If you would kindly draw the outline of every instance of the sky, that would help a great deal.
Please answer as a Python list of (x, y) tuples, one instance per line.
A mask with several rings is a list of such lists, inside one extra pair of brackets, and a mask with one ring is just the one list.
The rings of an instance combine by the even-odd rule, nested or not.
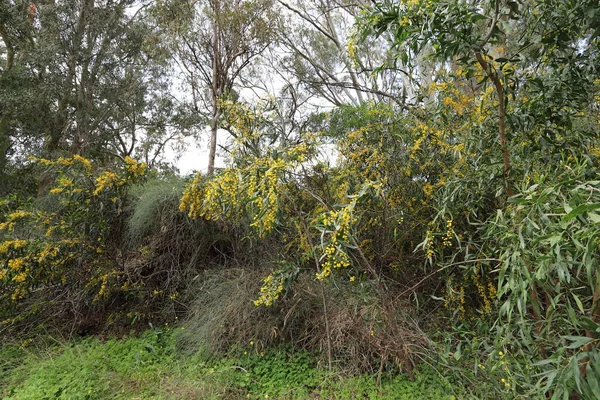
[[(206, 172), (208, 164), (208, 155), (209, 151), (208, 146), (208, 133), (206, 133), (200, 141), (190, 137), (184, 138), (184, 152), (177, 153), (170, 147), (166, 150), (166, 155), (167, 160), (174, 162), (181, 175), (187, 175), (194, 171)], [(224, 167), (224, 161), (223, 157), (220, 157), (217, 150), (217, 156), (215, 160), (215, 167), (218, 168)], [(223, 144), (226, 134), (225, 132), (219, 132), (218, 141), (219, 144)]]

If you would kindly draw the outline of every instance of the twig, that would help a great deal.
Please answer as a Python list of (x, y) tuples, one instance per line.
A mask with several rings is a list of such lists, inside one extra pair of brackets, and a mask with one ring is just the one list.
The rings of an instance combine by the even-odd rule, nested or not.
[(467, 260), (446, 265), (435, 271), (434, 271), (423, 278), (413, 286), (407, 289), (398, 295), (394, 300), (395, 301), (404, 295), (412, 291), (418, 287), (424, 282), (433, 276), (440, 272), (444, 271), (444, 270), (454, 266), (472, 263), (476, 262), (489, 261), (500, 261), (499, 259), (491, 258), (486, 258), (482, 259)]

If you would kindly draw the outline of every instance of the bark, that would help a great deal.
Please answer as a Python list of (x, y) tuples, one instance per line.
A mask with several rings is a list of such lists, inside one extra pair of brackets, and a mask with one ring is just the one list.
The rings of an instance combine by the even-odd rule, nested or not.
[(490, 65), (482, 56), (481, 52), (477, 51), (475, 55), (478, 62), (494, 85), (498, 99), (498, 128), (499, 140), (502, 154), (504, 179), (506, 194), (511, 197), (514, 194), (510, 176), (511, 165), (506, 136), (506, 121), (505, 96), (504, 87), (496, 72), (492, 71)]
[(7, 51), (7, 55), (5, 68), (4, 72), (9, 71), (14, 64), (15, 52), (11, 41), (5, 29), (4, 25), (0, 24), (0, 37), (4, 42)]
[(4, 177), (6, 173), (5, 169), (8, 161), (7, 154), (10, 148), (11, 144), (7, 130), (9, 121), (9, 119), (7, 115), (0, 118), (0, 196), (6, 195), (6, 181)]
[(219, 12), (219, 1), (215, 0), (214, 4), (215, 18), (213, 22), (213, 28), (212, 49), (213, 53), (212, 74), (212, 87), (211, 85), (212, 105), (213, 109), (212, 111), (210, 128), (211, 128), (207, 174), (209, 176), (214, 174), (214, 168), (216, 153), (219, 110), (218, 102), (222, 94), (220, 88), (219, 79), (221, 74), (219, 58), (220, 54), (220, 36), (219, 21), (217, 20)]

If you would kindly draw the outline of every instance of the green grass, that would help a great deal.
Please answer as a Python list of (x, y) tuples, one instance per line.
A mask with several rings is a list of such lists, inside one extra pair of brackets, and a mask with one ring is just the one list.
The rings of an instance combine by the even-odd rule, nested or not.
[(178, 330), (152, 329), (139, 336), (121, 340), (100, 341), (92, 338), (43, 349), (13, 345), (0, 345), (0, 397), (7, 399), (244, 399), (390, 399), (398, 400), (439, 399), (459, 398), (448, 384), (430, 369), (417, 372), (412, 382), (405, 375), (384, 376), (380, 385), (376, 385), (376, 377), (367, 375), (349, 377), (327, 372), (318, 365), (317, 359), (306, 353), (284, 348), (272, 349), (263, 353), (252, 343), (242, 349), (232, 350), (230, 356), (221, 359), (209, 358), (200, 353), (184, 356), (176, 350), (175, 340)]

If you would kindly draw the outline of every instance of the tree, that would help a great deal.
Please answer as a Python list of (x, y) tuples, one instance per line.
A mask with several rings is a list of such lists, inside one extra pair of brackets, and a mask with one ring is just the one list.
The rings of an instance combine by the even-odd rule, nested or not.
[(79, 154), (103, 161), (144, 153), (148, 162), (155, 160), (166, 142), (178, 134), (169, 126), (177, 123), (177, 107), (169, 92), (170, 84), (164, 73), (164, 55), (157, 51), (156, 34), (145, 17), (146, 5), (133, 0), (63, 0), (32, 3), (23, 1), (7, 3), (2, 9), (0, 20), (5, 58), (4, 68), (0, 73), (1, 137), (9, 142), (22, 160), (29, 153), (42, 153), (49, 158), (62, 154)]
[(411, 83), (400, 69), (385, 69), (374, 75), (375, 70), (387, 60), (387, 37), (374, 38), (366, 43), (358, 43), (352, 37), (354, 23), (360, 12), (360, 6), (355, 3), (342, 0), (289, 1), (279, 0), (286, 17), (285, 24), (279, 29), (278, 42), (284, 55), (277, 63), (292, 77), (298, 80), (306, 91), (336, 106), (351, 104), (357, 106), (366, 101), (375, 101), (396, 102), (403, 106), (406, 96), (406, 91), (412, 92)]
[[(451, 277), (465, 281), (474, 275), (493, 279), (498, 307), (489, 320), (496, 330), (496, 348), (503, 347), (517, 355), (513, 371), (526, 382), (538, 381), (535, 385), (516, 384), (515, 391), (538, 397), (566, 398), (571, 397), (595, 398), (599, 397), (598, 336), (600, 321), (600, 290), (597, 261), (598, 248), (596, 215), (598, 126), (597, 116), (600, 43), (600, 4), (590, 0), (473, 0), (458, 2), (446, 0), (376, 2), (362, 23), (366, 36), (393, 33), (394, 43), (391, 49), (395, 57), (409, 64), (418, 62), (417, 56), (430, 47), (431, 75), (438, 75), (429, 89), (433, 96), (426, 122), (430, 127), (435, 118), (450, 126), (452, 142), (464, 144), (464, 167), (447, 173), (445, 189), (439, 194), (435, 222), (449, 215), (465, 215), (469, 234), (451, 254), (441, 254), (442, 270), (451, 267), (456, 259), (474, 264), (466, 273), (455, 272)], [(490, 183), (500, 174), (503, 188), (495, 191)], [(524, 362), (534, 366), (535, 372), (516, 372)], [(429, 236), (419, 248), (429, 250)]]
[[(36, 8), (29, 8), (25, 2), (14, 4), (8, 1), (1, 1), (0, 6), (0, 194), (7, 192), (9, 177), (7, 173), (7, 169), (10, 163), (10, 159), (19, 145), (32, 146), (26, 139), (14, 134), (11, 123), (16, 115), (27, 114), (34, 107), (40, 105), (31, 94), (27, 73), (21, 68), (15, 66), (22, 52), (32, 45), (32, 20)], [(29, 120), (30, 125), (34, 125), (33, 121)]]
[(169, 44), (174, 50), (176, 60), (188, 83), (194, 109), (205, 116), (210, 126), (209, 158), (207, 174), (213, 174), (217, 145), (217, 136), (220, 125), (221, 110), (220, 101), (226, 99), (234, 99), (237, 95), (234, 88), (242, 73), (251, 63), (271, 43), (273, 26), (275, 17), (271, 0), (237, 0), (233, 1), (209, 0), (210, 1), (168, 2), (156, 4), (155, 15), (170, 39)]
[[(463, 2), (437, 0), (433, 1), (385, 1), (374, 5), (363, 24), (363, 38), (393, 33), (392, 49), (396, 59), (410, 65), (423, 60), (418, 57), (426, 49), (432, 48), (430, 57), (440, 63), (456, 63), (467, 69), (469, 78), (479, 74), (483, 79), (480, 83), (492, 82), (497, 98), (497, 119), (498, 141), (502, 158), (506, 194), (510, 196), (514, 193), (511, 180), (511, 166), (507, 129), (509, 116), (506, 111), (508, 96), (524, 92), (523, 87), (540, 81), (527, 71), (527, 67), (536, 68), (545, 57), (544, 71), (573, 68), (577, 70), (593, 68), (593, 63), (597, 55), (593, 50), (598, 34), (597, 3), (589, 0), (575, 1), (568, 4), (551, 0), (475, 0)], [(574, 97), (579, 96), (581, 87), (590, 83), (590, 74), (576, 74), (585, 79), (576, 79), (577, 90), (570, 92)]]

